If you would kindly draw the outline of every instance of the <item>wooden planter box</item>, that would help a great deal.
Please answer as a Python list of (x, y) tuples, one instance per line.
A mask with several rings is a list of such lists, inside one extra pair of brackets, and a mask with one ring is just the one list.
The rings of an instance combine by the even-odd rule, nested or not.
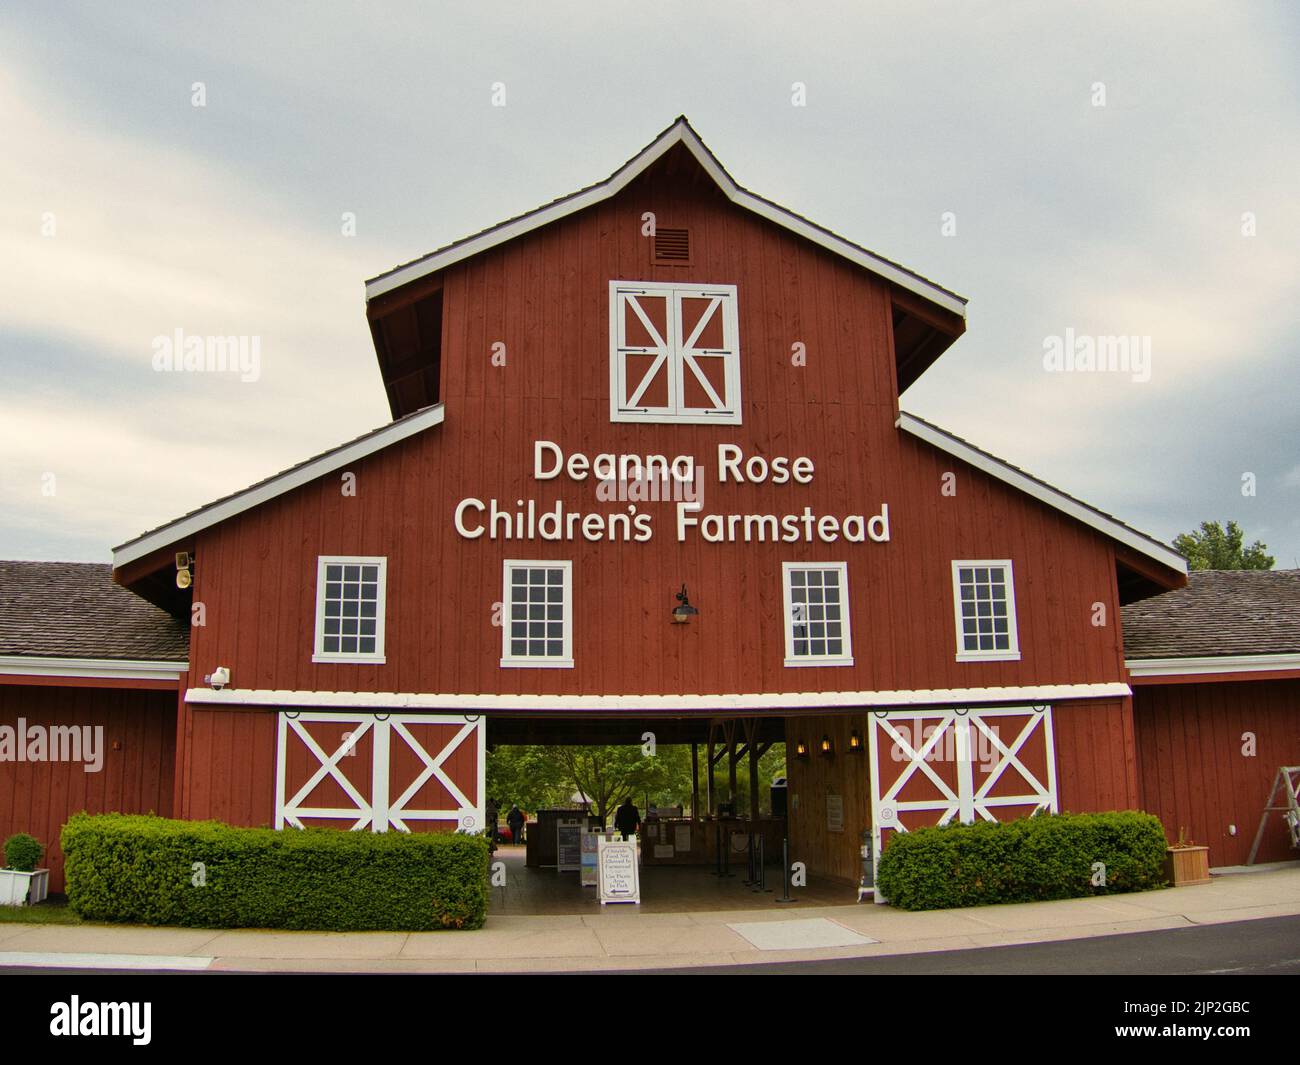
[(1165, 872), (1167, 879), (1176, 887), (1210, 883), (1208, 846), (1168, 847), (1165, 862)]

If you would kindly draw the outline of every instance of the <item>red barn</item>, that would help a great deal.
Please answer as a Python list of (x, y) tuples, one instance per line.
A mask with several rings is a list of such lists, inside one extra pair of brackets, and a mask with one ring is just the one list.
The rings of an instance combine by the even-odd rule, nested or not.
[[(1295, 698), (1299, 646), (1289, 646), (1268, 676), (1280, 694), (1258, 703), (1269, 737), (1248, 771), (1225, 757), (1189, 768), (1197, 740), (1238, 731), (1242, 703), (1227, 685), (1179, 685), (1127, 662), (1121, 619), (1187, 584), (1187, 562), (1170, 548), (899, 408), (900, 397), (966, 329), (963, 298), (740, 187), (682, 118), (606, 180), (368, 281), (367, 311), (392, 422), (115, 548), (110, 585), (103, 570), (81, 572), (88, 595), (69, 608), (59, 571), (14, 563), (23, 580), (47, 583), (46, 606), (11, 616), (32, 635), (21, 647), (0, 647), (5, 719), (106, 717), (124, 738), (106, 754), (118, 791), (91, 799), (79, 777), (0, 763), (0, 832), (26, 827), (52, 839), (63, 816), (86, 805), (258, 824), (417, 830), (483, 827), (485, 742), (500, 742), (694, 742), (733, 765), (779, 740), (787, 742), (791, 848), (815, 875), (855, 880), (863, 831), (876, 837), (934, 820), (1015, 817), (1036, 810), (1149, 808), (1204, 835), (1227, 817), (1252, 833), (1274, 767), (1300, 761)], [(117, 641), (103, 649), (66, 645), (98, 666), (60, 671), (54, 620), (68, 612)], [(1198, 805), (1186, 799), (1188, 772), (1233, 780)], [(1239, 845), (1215, 837), (1213, 858), (1244, 861)], [(1188, 732), (1186, 698), (1194, 696), (1200, 723)], [(1177, 632), (1164, 658), (1185, 657)], [(149, 616), (138, 636), (122, 618)]]

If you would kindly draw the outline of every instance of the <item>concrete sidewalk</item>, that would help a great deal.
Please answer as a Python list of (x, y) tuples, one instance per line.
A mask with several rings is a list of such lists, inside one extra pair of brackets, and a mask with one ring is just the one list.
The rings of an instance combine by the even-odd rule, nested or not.
[(343, 972), (544, 972), (704, 966), (903, 954), (1054, 941), (1300, 914), (1300, 862), (1221, 872), (1207, 885), (1107, 897), (917, 913), (908, 913), (869, 903), (836, 906), (774, 905), (770, 909), (651, 914), (623, 905), (590, 915), (490, 917), (485, 929), (471, 932), (409, 933), (319, 933), (236, 930), (225, 931), (108, 926), (0, 925), (0, 965), (242, 971)]

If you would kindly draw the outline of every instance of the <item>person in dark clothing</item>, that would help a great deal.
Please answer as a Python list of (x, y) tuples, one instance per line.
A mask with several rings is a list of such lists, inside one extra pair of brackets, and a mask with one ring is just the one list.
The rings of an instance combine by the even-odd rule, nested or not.
[(485, 816), (487, 824), (487, 828), (490, 830), (489, 839), (492, 845), (496, 844), (499, 833), (499, 808), (496, 799), (489, 798), (485, 808)]
[(523, 842), (523, 831), (526, 820), (526, 816), (519, 808), (517, 804), (512, 805), (506, 817), (506, 822), (510, 830), (513, 844), (519, 844)]
[(622, 834), (625, 839), (634, 835), (637, 831), (641, 822), (638, 810), (629, 796), (623, 804), (618, 807), (615, 814), (614, 822), (616, 830)]

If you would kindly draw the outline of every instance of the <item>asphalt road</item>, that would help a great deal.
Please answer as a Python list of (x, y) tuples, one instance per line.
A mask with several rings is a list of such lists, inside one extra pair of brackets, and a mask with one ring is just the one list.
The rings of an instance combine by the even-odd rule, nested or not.
[(1300, 974), (1300, 915), (1058, 942), (883, 957), (666, 970), (654, 971), (673, 974), (789, 975), (1176, 975)]

